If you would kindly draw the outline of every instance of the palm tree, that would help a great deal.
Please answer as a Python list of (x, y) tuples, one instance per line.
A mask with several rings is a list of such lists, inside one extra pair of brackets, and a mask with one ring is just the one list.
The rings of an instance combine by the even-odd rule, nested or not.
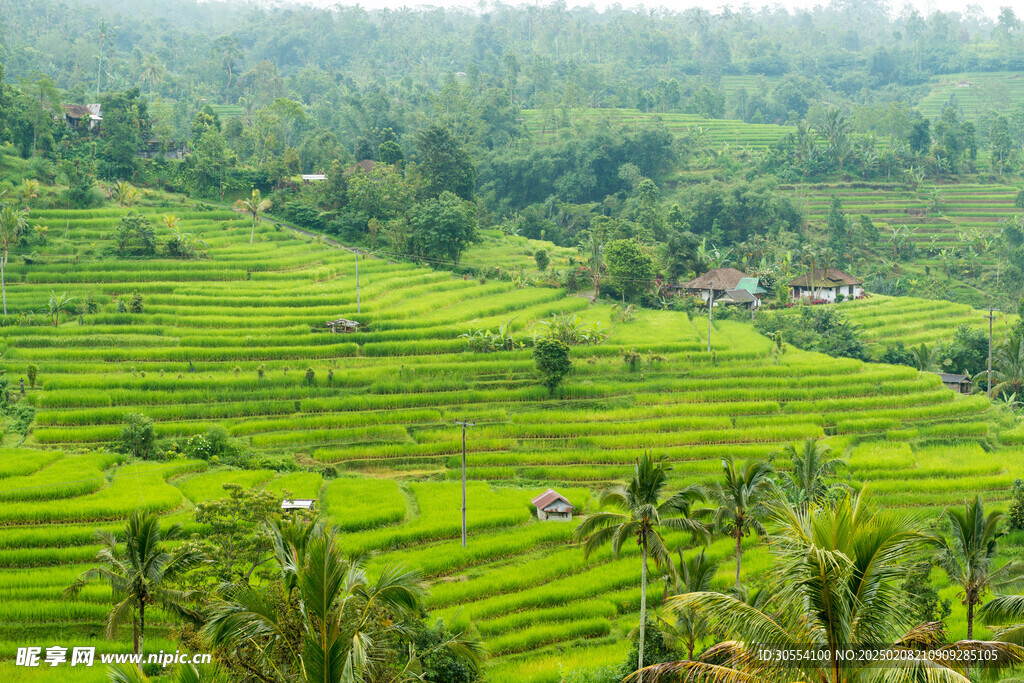
[(195, 619), (199, 616), (187, 607), (187, 603), (195, 599), (195, 595), (166, 587), (167, 583), (176, 576), (194, 567), (200, 558), (188, 550), (171, 555), (163, 543), (176, 539), (181, 533), (180, 525), (175, 524), (162, 531), (159, 517), (151, 513), (137, 510), (129, 515), (124, 531), (124, 548), (120, 550), (114, 533), (97, 530), (96, 536), (102, 546), (96, 557), (100, 565), (81, 574), (77, 580), (63, 592), (67, 596), (74, 596), (88, 583), (95, 579), (109, 581), (115, 597), (121, 599), (109, 614), (106, 634), (108, 639), (114, 638), (120, 626), (131, 621), (133, 633), (133, 652), (140, 655), (143, 651), (145, 630), (145, 614), (147, 606), (157, 604), (170, 613)]
[[(670, 595), (679, 595), (710, 591), (711, 584), (720, 564), (708, 559), (704, 549), (687, 561), (684, 557), (682, 548), (678, 548), (679, 564), (670, 577), (672, 584), (668, 590)], [(681, 608), (672, 612), (676, 618), (672, 621), (664, 618), (659, 618), (661, 631), (672, 641), (682, 644), (687, 649), (688, 657), (691, 661), (698, 640), (709, 633), (706, 621), (696, 615), (689, 608)]]
[(830, 445), (809, 437), (799, 450), (792, 443), (786, 446), (777, 454), (789, 458), (792, 469), (786, 473), (783, 482), (783, 486), (793, 503), (802, 509), (806, 509), (810, 503), (822, 503), (826, 499), (830, 487), (827, 479), (835, 475), (838, 469), (845, 466), (849, 463), (832, 453)]
[(0, 209), (0, 248), (3, 252), (0, 261), (0, 291), (2, 291), (3, 305), (3, 314), (7, 316), (5, 273), (10, 248), (17, 243), (21, 236), (28, 226), (26, 210), (18, 210), (7, 204), (1, 204)]
[(240, 199), (236, 201), (235, 207), (251, 215), (252, 217), (252, 228), (250, 240), (250, 244), (253, 244), (256, 224), (259, 218), (260, 214), (267, 212), (272, 208), (271, 200), (262, 198), (260, 191), (253, 188), (251, 197), (247, 199)]
[[(384, 566), (375, 583), (366, 575), (364, 559), (345, 558), (337, 536), (318, 522), (295, 520), (283, 522), (279, 520), (268, 525), (279, 572), (279, 588), (289, 611), (281, 612), (266, 586), (228, 585), (213, 600), (202, 634), (217, 648), (237, 656), (243, 667), (260, 674), (261, 680), (346, 681), (376, 680), (389, 635), (406, 631), (400, 622), (380, 619), (382, 608), (395, 618), (413, 618), (419, 614), (424, 587), (419, 573), (393, 565)], [(447, 647), (473, 669), (480, 669), (482, 652), (480, 643), (457, 634), (437, 647)], [(388, 673), (395, 680), (411, 678), (408, 672), (416, 663), (416, 654), (410, 650), (404, 671)]]
[[(914, 650), (935, 650), (952, 654), (962, 651), (984, 649), (997, 652), (1003, 666), (1024, 662), (1024, 649), (1007, 643), (966, 641), (945, 645), (942, 622), (913, 623), (900, 582), (904, 568), (929, 541), (918, 529), (914, 514), (905, 510), (872, 511), (865, 494), (845, 496), (833, 506), (812, 505), (804, 511), (783, 500), (776, 501), (771, 510), (773, 567), (768, 579), (777, 589), (765, 604), (752, 604), (741, 597), (706, 591), (669, 597), (665, 607), (674, 610), (687, 609), (707, 622), (711, 631), (723, 640), (695, 660), (661, 663), (647, 669), (655, 678), (720, 683), (743, 681), (816, 681), (820, 683), (860, 683), (867, 680), (906, 683), (921, 681), (970, 683), (958, 670), (955, 658), (913, 658)], [(835, 654), (841, 650), (875, 647), (887, 643), (897, 654), (886, 669), (856, 661), (841, 662)], [(758, 650), (827, 651), (830, 657), (782, 662), (758, 656)]]
[(53, 321), (54, 326), (59, 326), (59, 317), (61, 313), (68, 312), (70, 303), (76, 298), (71, 296), (67, 292), (63, 292), (59, 295), (51, 290), (47, 306), (48, 311)]
[(695, 518), (698, 514), (691, 509), (694, 504), (704, 500), (704, 493), (696, 486), (687, 487), (663, 499), (667, 482), (667, 467), (646, 453), (635, 461), (633, 476), (628, 484), (615, 486), (603, 492), (598, 506), (613, 509), (594, 513), (581, 522), (574, 532), (574, 541), (583, 542), (586, 557), (605, 544), (610, 543), (615, 557), (619, 557), (623, 543), (634, 537), (641, 550), (641, 590), (638, 669), (643, 669), (644, 639), (646, 624), (648, 556), (652, 558), (658, 567), (672, 563), (661, 533), (662, 529), (688, 532), (706, 543), (711, 540), (706, 526)]
[(997, 568), (993, 564), (997, 554), (998, 539), (1002, 534), (998, 528), (1003, 512), (995, 511), (986, 514), (979, 494), (972, 503), (965, 503), (963, 511), (949, 508), (945, 513), (949, 520), (949, 539), (939, 538), (935, 541), (939, 547), (938, 564), (947, 574), (952, 582), (960, 587), (963, 603), (967, 608), (967, 639), (972, 639), (976, 607), (981, 605), (985, 595), (989, 590), (1024, 584), (1024, 564), (1014, 559)]
[(160, 62), (158, 58), (155, 54), (150, 53), (146, 56), (142, 76), (142, 80), (149, 81), (150, 87), (149, 100), (152, 104), (153, 96), (153, 91), (155, 83), (159, 81), (164, 72), (164, 67)]
[(735, 541), (736, 569), (735, 587), (739, 590), (742, 552), (742, 539), (752, 533), (764, 535), (765, 529), (760, 520), (766, 497), (774, 490), (773, 469), (767, 462), (759, 461), (749, 463), (745, 470), (738, 470), (731, 456), (722, 461), (722, 469), (725, 482), (718, 482), (709, 487), (709, 499), (719, 505), (714, 517), (716, 531), (731, 536)]
[[(1002, 393), (1024, 395), (1024, 340), (1018, 336), (1012, 336), (996, 349), (993, 355), (993, 371), (994, 393), (989, 387), (989, 395), (997, 395)], [(988, 375), (985, 370), (975, 376), (977, 380)]]
[(918, 370), (922, 372), (929, 372), (934, 370), (939, 352), (937, 348), (929, 347), (926, 343), (922, 343), (917, 346), (909, 349), (912, 355), (914, 366)]

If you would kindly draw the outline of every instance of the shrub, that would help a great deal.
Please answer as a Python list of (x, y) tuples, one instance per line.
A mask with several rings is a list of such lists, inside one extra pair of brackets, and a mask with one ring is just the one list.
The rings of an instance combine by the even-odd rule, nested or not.
[(304, 379), (305, 384), (312, 386), (315, 384), (315, 371), (309, 366), (305, 372)]
[(139, 292), (133, 292), (128, 306), (129, 312), (135, 314), (139, 314), (143, 312), (143, 298)]
[(156, 433), (153, 421), (144, 415), (136, 413), (129, 413), (126, 417), (124, 427), (121, 434), (119, 447), (121, 451), (140, 459), (153, 459), (156, 453), (155, 448)]
[(533, 255), (537, 266), (540, 271), (546, 271), (550, 262), (549, 256), (546, 250), (540, 249)]
[(1011, 498), (1008, 511), (1009, 523), (1011, 529), (1016, 530), (1020, 530), (1024, 529), (1024, 480), (1018, 478), (1014, 480), (1011, 490)]
[(542, 383), (547, 387), (552, 394), (557, 386), (571, 370), (571, 361), (569, 353), (569, 346), (562, 341), (548, 338), (538, 340), (533, 352), (535, 364), (542, 377)]
[(38, 369), (37, 365), (33, 364), (28, 364), (26, 373), (28, 378), (29, 382), (31, 388), (35, 388), (38, 375)]
[(128, 306), (126, 302), (122, 299), (118, 299), (116, 305), (116, 313), (128, 313)]

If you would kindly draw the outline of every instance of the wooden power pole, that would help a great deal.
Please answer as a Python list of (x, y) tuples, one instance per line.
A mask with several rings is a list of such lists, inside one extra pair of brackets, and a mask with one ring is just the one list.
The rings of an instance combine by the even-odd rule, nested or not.
[(999, 312), (998, 310), (993, 308), (990, 305), (989, 313), (986, 317), (989, 322), (988, 349), (987, 370), (987, 395), (991, 400), (993, 395), (992, 388), (992, 342), (993, 328), (994, 312)]
[(456, 421), (455, 425), (461, 425), (462, 429), (462, 506), (461, 510), (462, 516), (462, 547), (465, 548), (467, 539), (466, 512), (467, 508), (466, 499), (466, 430), (467, 426), (474, 426), (475, 423), (463, 421)]

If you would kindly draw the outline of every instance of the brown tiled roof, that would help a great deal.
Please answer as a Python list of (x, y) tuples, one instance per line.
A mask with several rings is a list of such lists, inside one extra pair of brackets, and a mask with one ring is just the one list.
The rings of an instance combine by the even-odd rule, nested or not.
[(350, 173), (359, 170), (365, 173), (370, 173), (376, 165), (376, 161), (368, 159), (364, 159), (357, 162), (350, 167)]
[(789, 286), (800, 287), (834, 287), (844, 285), (859, 285), (863, 284), (862, 280), (856, 278), (844, 272), (834, 268), (826, 268), (812, 271), (789, 282)]
[(63, 109), (66, 114), (72, 118), (80, 119), (85, 118), (89, 118), (92, 114), (100, 115), (100, 104), (89, 104), (87, 105), (64, 105)]
[(737, 288), (741, 279), (748, 277), (745, 273), (733, 268), (718, 268), (709, 271), (682, 286), (687, 289), (694, 289), (705, 290), (713, 288), (719, 290), (729, 290)]
[(538, 509), (543, 509), (555, 501), (560, 500), (571, 506), (571, 503), (563, 496), (552, 489), (549, 489), (531, 501)]

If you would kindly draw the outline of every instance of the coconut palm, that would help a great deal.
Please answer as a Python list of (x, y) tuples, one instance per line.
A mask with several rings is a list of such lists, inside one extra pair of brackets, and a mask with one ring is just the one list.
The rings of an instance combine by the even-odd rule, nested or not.
[(775, 487), (772, 477), (774, 470), (768, 463), (761, 461), (750, 462), (744, 470), (739, 470), (731, 456), (721, 461), (724, 481), (712, 484), (709, 488), (709, 501), (719, 504), (714, 516), (716, 532), (727, 534), (735, 540), (736, 571), (735, 588), (739, 589), (742, 554), (742, 539), (752, 534), (765, 535), (765, 529), (760, 520), (765, 511), (764, 504)]
[[(781, 499), (774, 502), (770, 511), (772, 566), (768, 581), (777, 588), (767, 603), (755, 604), (736, 596), (707, 591), (681, 594), (667, 599), (666, 609), (686, 609), (708, 622), (708, 631), (725, 639), (694, 660), (661, 663), (648, 668), (651, 677), (707, 683), (733, 683), (739, 681), (815, 681), (821, 683), (912, 682), (921, 681), (969, 683), (953, 657), (943, 659), (942, 654), (981, 649), (993, 651), (1003, 666), (1024, 662), (1024, 651), (1015, 645), (995, 642), (962, 641), (945, 646), (942, 622), (914, 624), (900, 584), (904, 568), (928, 542), (912, 512), (902, 510), (872, 511), (866, 496), (850, 494), (828, 507), (814, 503), (804, 511)], [(886, 668), (854, 661), (841, 662), (836, 653), (845, 649), (876, 648), (885, 643), (907, 658), (896, 657)], [(827, 652), (830, 657), (781, 662), (758, 656), (758, 651), (774, 650)], [(915, 658), (914, 650), (937, 650), (935, 658)]]
[(602, 493), (599, 506), (603, 510), (588, 517), (575, 528), (574, 539), (584, 544), (584, 552), (587, 557), (597, 549), (609, 543), (616, 559), (627, 540), (634, 539), (641, 550), (641, 589), (638, 669), (643, 669), (644, 637), (646, 624), (648, 557), (659, 567), (671, 564), (671, 559), (661, 533), (663, 529), (687, 532), (706, 543), (711, 540), (706, 525), (696, 519), (700, 512), (693, 510), (693, 505), (704, 500), (704, 495), (698, 486), (690, 486), (667, 496), (667, 467), (646, 453), (635, 461), (633, 474), (628, 484), (615, 486)]
[(158, 57), (154, 54), (150, 53), (145, 57), (144, 66), (142, 74), (142, 79), (149, 82), (150, 87), (149, 100), (152, 104), (153, 96), (153, 90), (155, 85), (162, 77), (165, 71), (164, 67), (160, 62)]
[(929, 347), (926, 343), (922, 343), (915, 347), (910, 347), (909, 351), (911, 352), (913, 364), (916, 369), (922, 372), (929, 372), (935, 369), (938, 356), (938, 349), (933, 347)]
[[(1024, 395), (1024, 339), (1018, 336), (1012, 336), (996, 349), (993, 355), (993, 375), (994, 393), (990, 387), (989, 394), (1011, 394)], [(987, 370), (977, 374), (975, 379), (987, 378)]]
[(959, 586), (963, 604), (967, 609), (967, 638), (972, 639), (976, 609), (982, 604), (985, 595), (989, 590), (1024, 585), (1024, 564), (1014, 559), (998, 567), (994, 566), (998, 545), (998, 539), (1002, 534), (999, 527), (1003, 512), (993, 511), (986, 515), (980, 496), (976, 496), (973, 502), (964, 504), (964, 510), (948, 509), (944, 513), (949, 521), (949, 538), (936, 539), (939, 549), (938, 564), (947, 574), (952, 582)]
[[(671, 584), (668, 588), (667, 595), (679, 595), (709, 591), (715, 574), (720, 564), (708, 559), (704, 550), (688, 559), (684, 559), (683, 548), (678, 548), (679, 563), (670, 575)], [(659, 627), (671, 643), (679, 644), (686, 648), (689, 659), (693, 659), (694, 650), (699, 639), (709, 634), (705, 620), (697, 616), (689, 608), (681, 608), (669, 612), (671, 618), (659, 617)]]
[(250, 240), (250, 244), (253, 244), (254, 238), (255, 228), (261, 214), (269, 211), (272, 207), (271, 201), (262, 197), (259, 189), (253, 189), (250, 198), (236, 200), (235, 207), (251, 215), (252, 217), (252, 228)]
[(8, 261), (9, 251), (18, 241), (28, 226), (27, 215), (27, 210), (19, 210), (8, 204), (1, 204), (0, 209), (0, 248), (3, 252), (0, 261), (0, 291), (2, 291), (3, 307), (3, 313), (7, 316), (6, 295), (5, 270)]
[(779, 451), (778, 455), (788, 458), (791, 464), (791, 469), (785, 473), (782, 483), (782, 487), (790, 497), (791, 502), (804, 509), (811, 503), (822, 503), (827, 496), (830, 488), (828, 479), (834, 476), (839, 469), (846, 466), (847, 462), (831, 452), (830, 446), (813, 438), (808, 438), (799, 450), (794, 444), (789, 444)]
[(100, 579), (109, 583), (118, 602), (108, 616), (106, 636), (113, 640), (121, 625), (131, 622), (133, 632), (133, 653), (142, 654), (144, 645), (146, 607), (157, 604), (166, 612), (193, 619), (199, 618), (187, 605), (195, 599), (196, 595), (166, 587), (173, 578), (193, 568), (199, 561), (199, 556), (187, 550), (172, 554), (164, 544), (177, 538), (181, 532), (181, 525), (173, 525), (162, 531), (159, 516), (140, 510), (130, 513), (124, 529), (124, 547), (120, 549), (114, 533), (97, 530), (96, 535), (101, 547), (96, 556), (99, 566), (86, 571), (63, 593), (68, 596), (74, 596), (89, 582)]
[[(337, 535), (316, 521), (293, 520), (268, 524), (279, 572), (279, 589), (286, 607), (282, 610), (266, 586), (227, 585), (213, 598), (202, 634), (219, 650), (244, 662), (264, 680), (340, 681), (353, 682), (378, 679), (389, 637), (406, 632), (400, 620), (418, 617), (424, 590), (420, 574), (395, 565), (384, 566), (375, 582), (368, 577), (363, 559), (349, 559), (343, 554)], [(437, 647), (446, 647), (475, 669), (481, 667), (481, 645), (458, 634)], [(387, 671), (390, 680), (411, 680), (417, 654), (410, 651), (402, 672)], [(381, 610), (386, 610), (389, 619), (381, 619)]]

